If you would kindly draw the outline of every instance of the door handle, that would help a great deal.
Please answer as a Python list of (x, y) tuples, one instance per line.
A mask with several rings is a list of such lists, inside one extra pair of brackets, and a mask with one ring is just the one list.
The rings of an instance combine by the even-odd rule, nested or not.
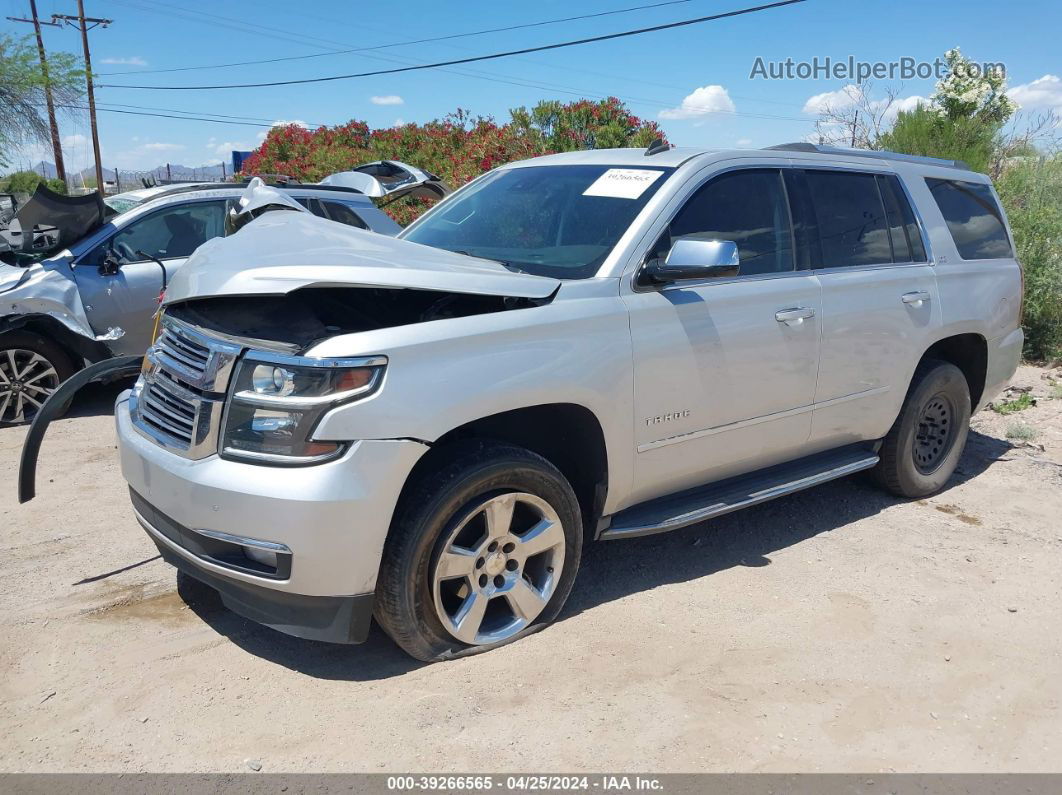
[(922, 290), (905, 293), (901, 297), (901, 301), (905, 304), (919, 306), (923, 303), (930, 300), (930, 295), (928, 291)]
[(804, 320), (815, 316), (815, 310), (811, 308), (801, 307), (794, 307), (780, 310), (775, 313), (775, 319), (779, 322), (794, 326), (802, 324)]

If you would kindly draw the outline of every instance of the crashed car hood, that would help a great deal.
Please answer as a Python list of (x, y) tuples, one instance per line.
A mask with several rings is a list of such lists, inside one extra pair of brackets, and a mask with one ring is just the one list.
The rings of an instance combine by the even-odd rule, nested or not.
[(57, 234), (49, 249), (53, 251), (65, 248), (101, 226), (109, 213), (98, 191), (81, 196), (67, 196), (53, 192), (39, 183), (34, 193), (26, 203), (20, 207), (15, 217), (19, 222), (22, 232), (20, 246), (23, 250), (33, 250), (35, 235), (29, 232), (37, 227), (55, 228)]
[(343, 286), (430, 290), (496, 296), (545, 298), (553, 294), (561, 282), (551, 278), (511, 272), (498, 263), (357, 229), (304, 213), (274, 212), (261, 216), (230, 237), (213, 239), (200, 246), (173, 278), (164, 296), (166, 304), (202, 297), (288, 293), (301, 288)]

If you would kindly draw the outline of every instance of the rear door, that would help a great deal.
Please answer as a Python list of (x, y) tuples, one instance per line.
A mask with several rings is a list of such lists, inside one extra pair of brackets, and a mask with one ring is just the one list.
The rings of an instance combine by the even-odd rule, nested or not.
[(822, 341), (810, 444), (818, 449), (884, 436), (895, 420), (917, 361), (931, 343), (941, 320), (936, 280), (923, 235), (900, 180), (893, 173), (840, 169), (798, 169), (787, 174), (795, 211), (817, 230), (813, 265), (822, 289)]
[[(225, 200), (218, 199), (169, 204), (155, 211), (141, 216), (123, 226), (76, 262), (73, 270), (86, 312), (93, 329), (98, 334), (105, 334), (111, 329), (121, 329), (124, 334), (107, 344), (116, 355), (144, 353), (150, 341), (151, 321), (163, 283), (163, 275), (158, 264), (151, 257), (160, 260), (165, 268), (167, 282), (197, 247), (210, 238), (224, 236)], [(116, 273), (108, 274), (101, 268), (109, 255), (118, 258), (121, 264)]]

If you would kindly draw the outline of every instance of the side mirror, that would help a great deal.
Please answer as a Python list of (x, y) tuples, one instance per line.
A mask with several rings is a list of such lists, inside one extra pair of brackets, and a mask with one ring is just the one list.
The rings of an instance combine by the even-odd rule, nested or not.
[(739, 256), (737, 246), (733, 241), (713, 240), (681, 239), (675, 241), (664, 260), (657, 260), (648, 264), (644, 273), (650, 282), (657, 284), (688, 280), (698, 280), (737, 276), (739, 272)]
[(105, 255), (102, 263), (99, 267), (99, 272), (101, 275), (110, 276), (118, 274), (123, 262), (122, 258), (112, 249), (108, 249)]

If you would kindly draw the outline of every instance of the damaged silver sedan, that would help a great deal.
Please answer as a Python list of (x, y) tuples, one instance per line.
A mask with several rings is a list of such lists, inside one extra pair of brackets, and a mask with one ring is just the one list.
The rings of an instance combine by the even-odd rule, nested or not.
[[(247, 188), (242, 184), (176, 186), (119, 214), (102, 203), (96, 194), (79, 197), (60, 196), (41, 187), (8, 223), (0, 240), (0, 424), (29, 422), (58, 384), (89, 364), (119, 356), (142, 354), (149, 344), (153, 318), (162, 291), (193, 251), (208, 240), (225, 235), (227, 214)], [(449, 190), (436, 176), (395, 161), (381, 161), (328, 177), (319, 184), (288, 183), (277, 186), (277, 191), (318, 217), (387, 235), (395, 235), (401, 229), (379, 206), (409, 195), (442, 198)]]

